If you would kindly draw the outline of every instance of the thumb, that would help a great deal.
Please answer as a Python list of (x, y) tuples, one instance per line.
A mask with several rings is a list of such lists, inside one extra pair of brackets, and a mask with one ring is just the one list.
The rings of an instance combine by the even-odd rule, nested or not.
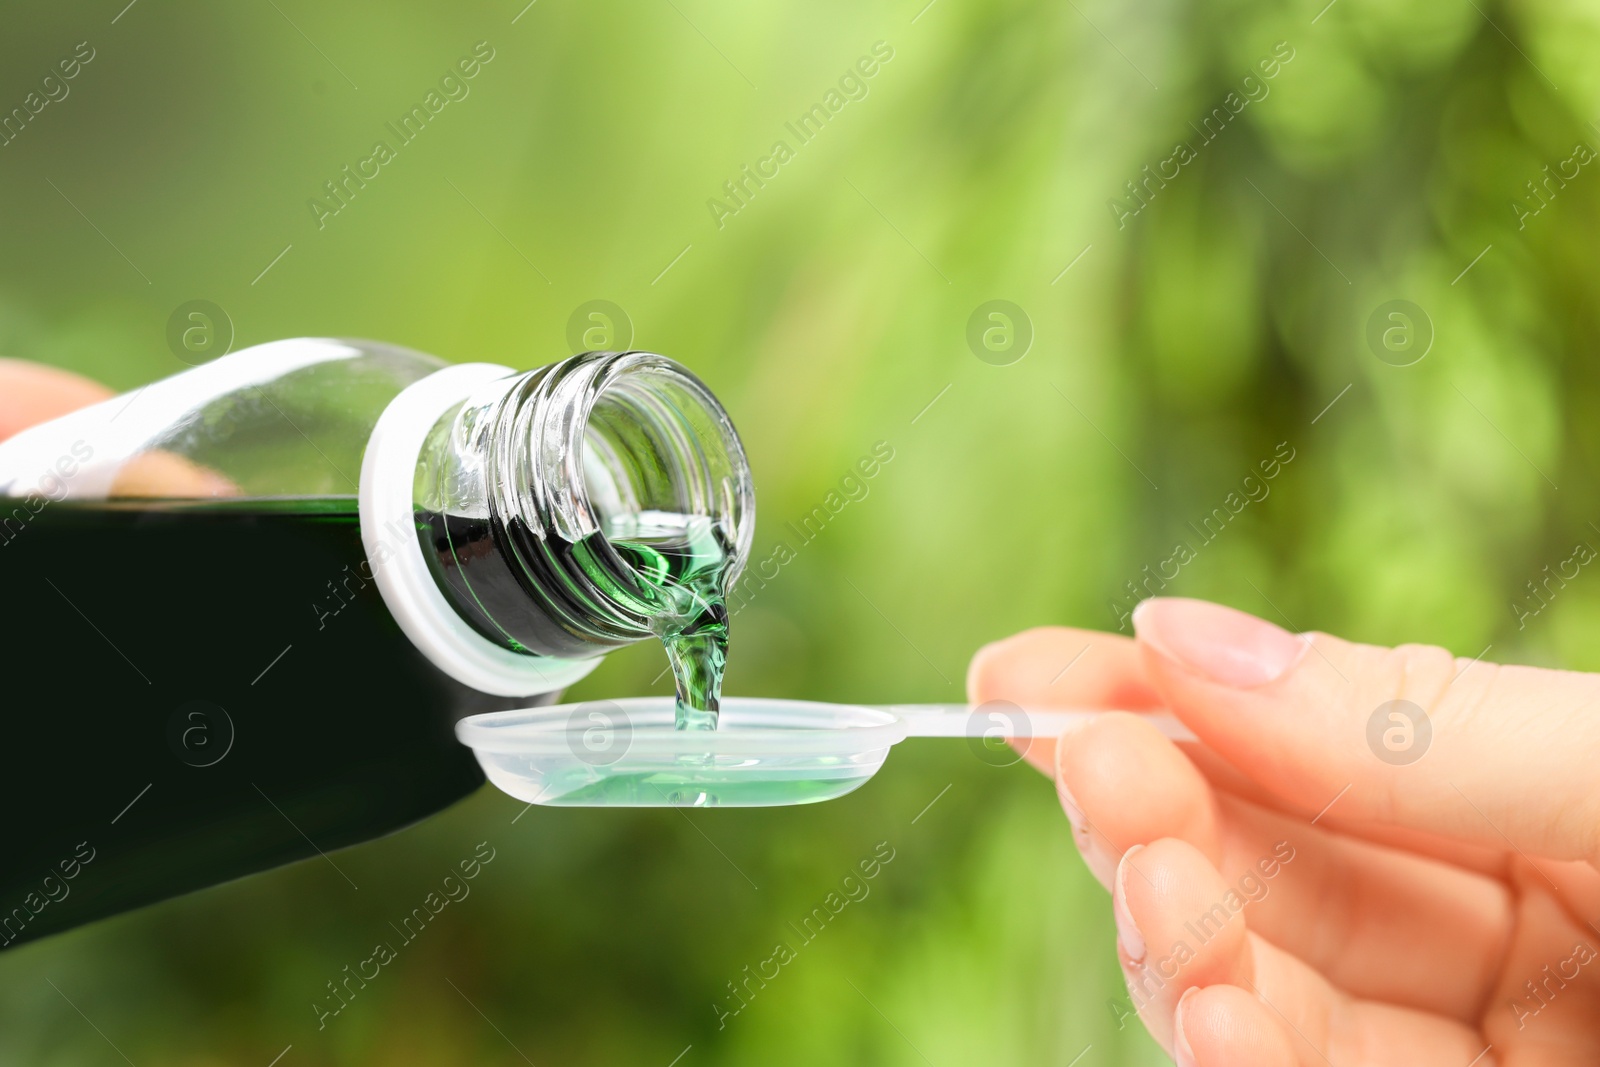
[(1392, 649), (1352, 643), (1321, 633), (1294, 634), (1242, 612), (1196, 600), (1157, 598), (1142, 602), (1132, 617), (1150, 677), (1173, 711), (1206, 745), (1289, 803), (1313, 814), (1332, 808), (1340, 821), (1362, 820), (1418, 829), (1473, 843), (1553, 858), (1596, 861), (1600, 850), (1600, 675), (1473, 662), (1436, 647), (1408, 645)]

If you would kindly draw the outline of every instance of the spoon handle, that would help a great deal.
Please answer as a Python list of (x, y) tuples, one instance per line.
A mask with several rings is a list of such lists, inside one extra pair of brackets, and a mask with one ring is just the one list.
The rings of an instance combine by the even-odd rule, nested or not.
[[(942, 704), (906, 704), (880, 705), (880, 709), (898, 716), (906, 724), (908, 737), (1055, 737), (1070, 728), (1106, 712), (1102, 710), (1075, 710), (1020, 707), (1000, 701), (988, 705)], [(1175, 741), (1197, 741), (1196, 735), (1169, 713), (1149, 714), (1139, 713), (1165, 736)]]

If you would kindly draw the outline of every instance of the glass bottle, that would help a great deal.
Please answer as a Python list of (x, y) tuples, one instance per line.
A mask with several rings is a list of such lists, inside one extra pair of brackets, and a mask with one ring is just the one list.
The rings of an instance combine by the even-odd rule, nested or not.
[[(696, 644), (725, 638), (726, 618), (708, 618), (695, 583), (732, 584), (754, 536), (753, 491), (743, 449), (725, 410), (686, 368), (649, 352), (589, 352), (526, 373), (488, 364), (449, 365), (421, 353), (365, 341), (296, 338), (243, 350), (0, 441), (0, 583), (17, 613), (6, 644), (6, 735), (14, 759), (0, 782), (0, 806), (18, 815), (0, 861), (0, 947), (283, 863), (320, 855), (407, 826), (475, 790), (484, 779), (470, 751), (454, 740), (453, 723), (469, 713), (548, 702), (613, 649), (657, 635), (675, 658)], [(351, 880), (330, 858), (330, 881)]]

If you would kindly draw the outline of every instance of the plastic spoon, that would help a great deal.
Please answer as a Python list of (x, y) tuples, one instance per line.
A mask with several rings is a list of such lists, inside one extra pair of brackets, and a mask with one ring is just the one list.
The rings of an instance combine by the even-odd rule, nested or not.
[[(472, 748), (489, 781), (524, 802), (568, 806), (766, 806), (810, 803), (841, 796), (860, 786), (880, 768), (891, 747), (909, 737), (965, 738), (986, 764), (1001, 738), (1055, 737), (1067, 728), (1105, 712), (1023, 708), (1003, 701), (977, 705), (853, 705), (756, 698), (724, 698), (717, 730), (676, 730), (672, 698), (647, 697), (488, 713), (467, 717), (456, 725), (457, 738)], [(1169, 715), (1148, 715), (1152, 724), (1174, 740), (1193, 740), (1193, 735)]]

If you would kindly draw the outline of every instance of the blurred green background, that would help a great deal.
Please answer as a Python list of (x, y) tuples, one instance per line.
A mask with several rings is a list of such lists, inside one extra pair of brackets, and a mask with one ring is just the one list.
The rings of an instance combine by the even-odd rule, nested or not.
[[(1600, 537), (1596, 490), (1596, 240), (1600, 179), (1573, 151), (1600, 142), (1600, 15), (1570, 0), (1158, 3), (729, 4), (697, 0), (339, 5), (101, 0), (9, 12), (0, 42), (0, 110), (19, 106), (81, 41), (95, 56), (0, 152), (0, 354), (52, 362), (127, 388), (183, 369), (164, 339), (172, 309), (193, 298), (221, 304), (244, 344), (312, 334), (376, 337), (449, 357), (535, 366), (567, 355), (568, 318), (587, 300), (612, 300), (630, 316), (636, 344), (686, 361), (718, 392), (743, 432), (757, 478), (759, 560), (881, 440), (895, 458), (734, 621), (730, 692), (863, 701), (959, 701), (967, 659), (981, 643), (1042, 622), (1115, 629), (1135, 584), (1193, 548), (1165, 591), (1220, 599), (1288, 625), (1380, 642), (1435, 641), (1469, 656), (1600, 669), (1600, 580), (1585, 574), (1535, 602), (1526, 585)], [(729, 812), (529, 810), (489, 789), (423, 825), (340, 855), (359, 892), (318, 861), (226, 885), (0, 955), (0, 1061), (36, 1064), (502, 1064), (1151, 1064), (1162, 1053), (1107, 1005), (1121, 996), (1107, 898), (1076, 860), (1052, 787), (1024, 765), (994, 767), (958, 742), (910, 742), (856, 795), (812, 808)], [(473, 888), (320, 1033), (311, 1002), (483, 839), (498, 855)], [(882, 841), (896, 851), (864, 900), (852, 904), (723, 1029), (713, 1005)], [(321, 228), (308, 202), (359, 159), (479, 41), (494, 59)], [(575, 696), (666, 691), (659, 648), (615, 654)], [(806, 144), (787, 129), (881, 41), (893, 54)], [(973, 311), (996, 298), (1023, 308), (1033, 336), (1025, 355), (968, 344)], [(722, 188), (783, 140), (793, 156), (740, 206)], [(1295, 451), (1262, 498), (1235, 509), (1243, 479), (1284, 442)]]

